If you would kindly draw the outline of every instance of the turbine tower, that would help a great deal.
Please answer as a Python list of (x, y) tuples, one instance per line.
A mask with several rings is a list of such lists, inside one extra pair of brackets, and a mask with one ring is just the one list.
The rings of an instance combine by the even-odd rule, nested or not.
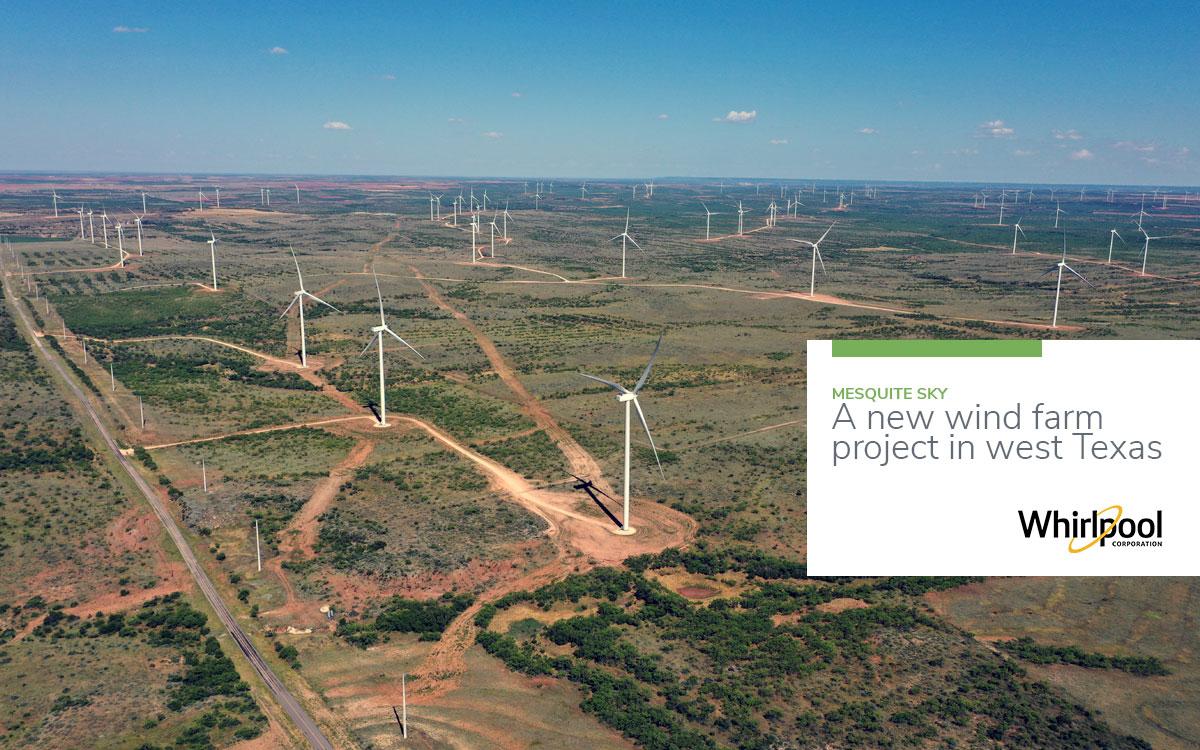
[(108, 218), (104, 209), (101, 214), (102, 222), (103, 243), (104, 249), (109, 249), (107, 230), (108, 224)]
[(384, 358), (384, 334), (386, 333), (410, 349), (420, 357), (425, 358), (417, 350), (388, 327), (384, 314), (381, 293), (377, 276), (372, 268), (372, 274), (376, 285), (380, 316), (380, 324), (370, 329), (373, 335), (360, 355), (365, 354), (372, 344), (376, 343), (378, 347), (379, 385), (379, 417), (376, 426), (381, 428), (389, 426), (386, 417), (386, 400)]
[(663, 333), (659, 338), (648, 364), (632, 390), (626, 388), (617, 383), (584, 373), (579, 373), (584, 377), (608, 386), (616, 391), (618, 402), (623, 403), (625, 408), (625, 442), (623, 496), (623, 516), (621, 527), (616, 533), (626, 535), (636, 533), (630, 525), (630, 475), (631, 453), (631, 410), (636, 409), (638, 417), (650, 444), (661, 477), (663, 473), (660, 460), (642, 408), (637, 396), (650, 377), (651, 371), (663, 339)]
[(93, 212), (90, 208), (87, 212), (90, 241), (94, 246), (95, 242), (93, 213)]
[(822, 272), (825, 273), (825, 269), (821, 255), (819, 251), (819, 246), (836, 224), (835, 220), (820, 238), (815, 242), (793, 239), (791, 241), (801, 244), (809, 245), (812, 249), (812, 267), (810, 281), (810, 297), (815, 296), (815, 271), (818, 263), (820, 263)]
[(642, 249), (634, 239), (629, 235), (630, 221), (630, 214), (627, 208), (627, 218), (624, 231), (620, 234), (610, 239), (610, 241), (614, 241), (620, 239), (622, 242), (621, 278), (626, 278), (626, 258), (627, 242), (630, 242), (641, 251)]
[(215, 259), (215, 245), (217, 241), (212, 231), (210, 229), (210, 240), (206, 243), (210, 245), (210, 253), (212, 276), (212, 285), (213, 291), (218, 291), (217, 277)]
[(134, 220), (136, 225), (139, 254), (139, 257), (143, 256), (142, 235), (142, 223), (145, 215), (139, 216), (134, 214)]
[(56, 191), (52, 189), (52, 201), (54, 213), (54, 218), (59, 218), (59, 213), (57, 204), (58, 198)]
[(342, 312), (335, 307), (305, 289), (302, 276), (294, 250), (289, 248), (294, 262), (298, 277), (299, 289), (295, 291), (292, 301), (279, 317), (283, 319), (294, 305), (298, 308), (301, 344), (301, 367), (307, 368), (306, 336), (304, 310), (305, 296), (317, 303), (324, 305), (337, 312)]
[(738, 206), (738, 226), (737, 235), (742, 237), (743, 233), (743, 220), (744, 214), (749, 212), (742, 207), (742, 201), (739, 201)]
[(80, 226), (80, 238), (81, 240), (85, 239), (84, 226), (83, 219), (84, 211), (82, 206), (76, 209), (79, 216)]

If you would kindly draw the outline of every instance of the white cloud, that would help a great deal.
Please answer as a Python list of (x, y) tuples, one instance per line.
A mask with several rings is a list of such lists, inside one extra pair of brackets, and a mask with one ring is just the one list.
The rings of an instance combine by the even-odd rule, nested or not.
[(1021, 157), (1026, 157), (1036, 155), (1037, 151), (1026, 149), (1016, 149), (1012, 152), (1014, 156)]
[(513, 91), (510, 96), (513, 98), (521, 98), (523, 97), (523, 93), (518, 91)]
[(1073, 129), (1066, 130), (1066, 131), (1056, 129), (1052, 131), (1053, 137), (1057, 140), (1066, 140), (1077, 141), (1082, 139), (1084, 137), (1077, 130)]
[(1126, 150), (1130, 150), (1142, 153), (1152, 153), (1157, 149), (1157, 144), (1131, 141), (1118, 141), (1113, 144), (1114, 149)]
[(324, 123), (323, 128), (329, 130), (350, 130), (352, 129), (350, 125), (341, 121), (329, 121)]
[(381, 79), (387, 81), (393, 81), (397, 79), (395, 74), (388, 73), (381, 75)]
[(1187, 145), (1179, 148), (1177, 152), (1177, 156), (1182, 159), (1185, 159), (1189, 157), (1191, 153), (1191, 149)]
[(491, 140), (497, 140), (503, 138), (503, 133), (496, 131), (487, 131), (483, 133), (482, 132), (482, 136)]
[(1069, 157), (1073, 160), (1090, 160), (1094, 158), (1094, 154), (1089, 149), (1084, 148), (1072, 152)]
[(789, 140), (787, 139), (776, 138), (770, 140), (769, 143), (771, 145), (789, 145)]
[(722, 117), (714, 118), (714, 122), (737, 123), (750, 123), (756, 120), (757, 116), (757, 110), (743, 111), (732, 110)]
[(969, 156), (978, 155), (979, 150), (974, 148), (957, 148), (950, 151), (950, 154), (956, 156)]
[(284, 55), (288, 54), (288, 50), (280, 46), (274, 46), (268, 50), (269, 54), (274, 55)]
[(465, 122), (464, 118), (458, 117), (449, 117), (447, 122), (451, 124), (461, 124)]
[(147, 33), (150, 29), (143, 27), (131, 27), (123, 25), (119, 25), (113, 28), (113, 33)]
[(997, 119), (980, 124), (977, 128), (976, 137), (997, 138), (1010, 138), (1014, 136), (1015, 132), (1013, 128), (1007, 126), (1003, 120)]
[(878, 133), (877, 129), (870, 127), (864, 127), (857, 130), (856, 132), (866, 135), (874, 135)]
[(661, 120), (667, 120), (669, 119), (669, 115), (665, 113), (664, 113), (657, 115), (656, 119)]

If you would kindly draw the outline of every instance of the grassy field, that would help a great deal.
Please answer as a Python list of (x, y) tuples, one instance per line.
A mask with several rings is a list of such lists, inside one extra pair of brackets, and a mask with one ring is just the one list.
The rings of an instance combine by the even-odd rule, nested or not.
[[(1151, 208), (1144, 225), (1156, 236), (1142, 277), (1140, 244), (1120, 245), (1107, 264), (1109, 229), (1135, 237), (1136, 193), (1064, 198), (1069, 217), (1059, 232), (1046, 188), (1005, 215), (972, 207), (976, 186), (894, 184), (837, 212), (834, 184), (790, 183), (807, 205), (772, 229), (760, 229), (776, 185), (661, 182), (653, 200), (630, 201), (627, 183), (594, 183), (586, 200), (564, 184), (535, 211), (518, 183), (476, 182), (512, 207), (512, 239), (484, 262), (471, 264), (468, 227), (429, 221), (426, 188), (453, 194), (459, 184), (381, 179), (312, 180), (303, 206), (258, 207), (256, 185), (233, 177), (223, 183), (223, 210), (195, 211), (193, 183), (178, 177), (141, 187), (114, 176), (58, 189), (65, 201), (114, 207), (152, 192), (143, 256), (114, 269), (115, 254), (77, 238), (78, 221), (48, 219), (37, 195), (15, 189), (0, 200), (0, 233), (20, 236), (5, 260), (22, 298), (130, 448), (197, 440), (137, 454), (149, 480), (158, 483), (227, 601), (286, 680), (341, 739), (364, 748), (398, 746), (389, 707), (398, 673), (415, 674), (413, 742), (421, 746), (870, 747), (1195, 747), (1194, 583), (1070, 580), (940, 582), (926, 595), (922, 582), (816, 581), (805, 577), (805, 340), (814, 338), (957, 337), (1195, 338), (1200, 331), (1200, 202)], [(0, 340), (2, 400), (12, 411), (0, 429), (20, 470), (0, 478), (5, 602), (28, 590), (68, 604), (77, 590), (136, 591), (163, 578), (151, 529), (138, 528), (112, 475), (85, 455), (89, 444), (14, 338)], [(691, 547), (713, 557), (588, 573), (593, 557), (572, 546), (598, 512), (583, 495), (555, 522), (514, 498), (487, 460), (538, 491), (569, 492), (580, 448), (616, 495), (622, 470), (622, 412), (609, 390), (579, 376), (583, 371), (632, 386), (661, 332), (664, 345), (642, 400), (664, 467), (660, 476), (643, 434), (634, 430), (633, 525), (661, 503), (695, 520)], [(1018, 636), (1113, 657), (1157, 657), (1171, 674), (1141, 677), (1121, 670), (1026, 662), (991, 640)], [(367, 645), (348, 638), (392, 609), (445, 596), (470, 596), (473, 603), (439, 632), (389, 632)], [(379, 388), (371, 330), (379, 316), (374, 270), (387, 323), (423, 355), (386, 342), (388, 431), (370, 426)], [(295, 247), (309, 289), (339, 308), (306, 310), (309, 370), (299, 370), (296, 312), (280, 319), (296, 285), (288, 247)], [(1070, 262), (1096, 286), (1064, 285), (1059, 330), (1048, 330), (1054, 279), (1038, 276), (1059, 258), (1065, 240)], [(557, 600), (553, 582), (574, 571), (590, 582), (625, 575), (619, 592)], [(632, 251), (622, 280), (616, 235), (627, 207), (644, 252)], [(788, 239), (815, 239), (835, 222), (809, 299), (810, 254)], [(103, 550), (115, 527), (130, 528), (139, 543), (117, 555)], [(208, 232), (216, 234), (221, 292), (209, 292)], [(498, 598), (503, 602), (473, 647), (475, 616)], [(626, 724), (613, 711), (623, 700), (653, 709)], [(740, 200), (754, 210), (740, 238), (729, 206)], [(16, 732), (31, 731), (49, 709), (30, 703)], [(715, 210), (712, 242), (703, 242), (702, 200)], [(33, 620), (24, 609), (6, 614), (15, 634)], [(264, 569), (255, 567), (254, 521), (262, 533)], [(1028, 233), (1011, 253), (1014, 217)], [(440, 437), (400, 416), (427, 421)]]

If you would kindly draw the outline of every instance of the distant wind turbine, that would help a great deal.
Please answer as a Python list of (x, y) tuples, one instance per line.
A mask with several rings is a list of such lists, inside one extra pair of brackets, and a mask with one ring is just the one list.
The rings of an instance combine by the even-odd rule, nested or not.
[(620, 239), (622, 242), (621, 278), (626, 278), (626, 258), (627, 242), (631, 243), (640, 250), (643, 250), (638, 243), (629, 235), (630, 221), (630, 214), (627, 208), (627, 217), (624, 231), (610, 240), (613, 241)]
[(1019, 220), (1014, 224), (1014, 231), (1012, 249), (1012, 255), (1015, 255), (1017, 250), (1017, 240), (1018, 232), (1022, 237), (1026, 237), (1024, 233)]
[(370, 329), (373, 335), (360, 355), (366, 353), (373, 343), (377, 343), (378, 347), (379, 389), (379, 415), (376, 427), (385, 427), (389, 426), (386, 419), (386, 400), (384, 358), (384, 333), (388, 334), (422, 358), (425, 358), (415, 348), (388, 327), (384, 314), (381, 293), (377, 276), (372, 268), (372, 273), (376, 287), (380, 316), (380, 324)]
[(135, 215), (134, 219), (137, 231), (138, 248), (139, 252), (139, 257), (143, 256), (142, 235), (142, 226), (144, 215), (140, 216)]
[(836, 224), (835, 220), (820, 238), (815, 242), (804, 240), (791, 239), (791, 241), (801, 244), (809, 245), (812, 249), (812, 267), (810, 279), (810, 297), (815, 295), (815, 272), (818, 262), (821, 266), (822, 272), (825, 273), (825, 269), (822, 257), (819, 250), (819, 246)]
[(1127, 244), (1115, 228), (1110, 230), (1110, 246), (1109, 248), (1107, 264), (1111, 264), (1114, 244), (1114, 239), (1122, 239), (1123, 244)]
[(1146, 276), (1146, 267), (1147, 263), (1149, 242), (1156, 239), (1163, 239), (1168, 236), (1150, 236), (1139, 225), (1139, 231), (1141, 231), (1144, 236), (1144, 244), (1143, 259), (1141, 271), (1142, 276)]
[(1052, 328), (1057, 328), (1057, 319), (1064, 269), (1068, 271), (1077, 277), (1090, 287), (1094, 286), (1084, 277), (1072, 268), (1066, 262), (1066, 236), (1064, 231), (1063, 238), (1063, 249), (1062, 260), (1040, 275), (1042, 276), (1055, 272), (1057, 269), (1057, 280), (1056, 291), (1052, 321)]
[(336, 312), (341, 312), (337, 308), (320, 298), (305, 289), (301, 272), (294, 249), (289, 248), (297, 272), (299, 289), (294, 292), (292, 301), (279, 317), (284, 318), (294, 305), (298, 308), (301, 345), (301, 366), (307, 368), (307, 363), (306, 337), (304, 307), (305, 297), (328, 307)]
[(702, 205), (705, 211), (706, 215), (706, 240), (710, 239), (711, 216), (716, 214), (708, 209), (706, 204), (702, 202)]
[(54, 218), (59, 218), (59, 213), (57, 204), (58, 198), (56, 191), (52, 189), (52, 201), (54, 213)]
[(214, 291), (218, 291), (218, 286), (215, 259), (215, 245), (217, 241), (215, 238), (215, 234), (210, 229), (210, 240), (205, 242), (210, 245), (210, 254), (212, 277), (212, 287)]

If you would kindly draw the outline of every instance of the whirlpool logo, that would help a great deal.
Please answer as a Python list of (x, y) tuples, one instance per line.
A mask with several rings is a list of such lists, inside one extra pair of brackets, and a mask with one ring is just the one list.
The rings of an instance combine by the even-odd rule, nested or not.
[(1163, 523), (1163, 510), (1157, 510), (1154, 516), (1137, 519), (1126, 515), (1123, 506), (1114, 504), (1100, 510), (1092, 510), (1089, 515), (1081, 515), (1079, 511), (1071, 511), (1069, 515), (1057, 509), (1041, 510), (1018, 510), (1020, 526), (1025, 538), (1067, 539), (1067, 552), (1073, 554), (1081, 553), (1093, 548), (1129, 548), (1162, 547)]

